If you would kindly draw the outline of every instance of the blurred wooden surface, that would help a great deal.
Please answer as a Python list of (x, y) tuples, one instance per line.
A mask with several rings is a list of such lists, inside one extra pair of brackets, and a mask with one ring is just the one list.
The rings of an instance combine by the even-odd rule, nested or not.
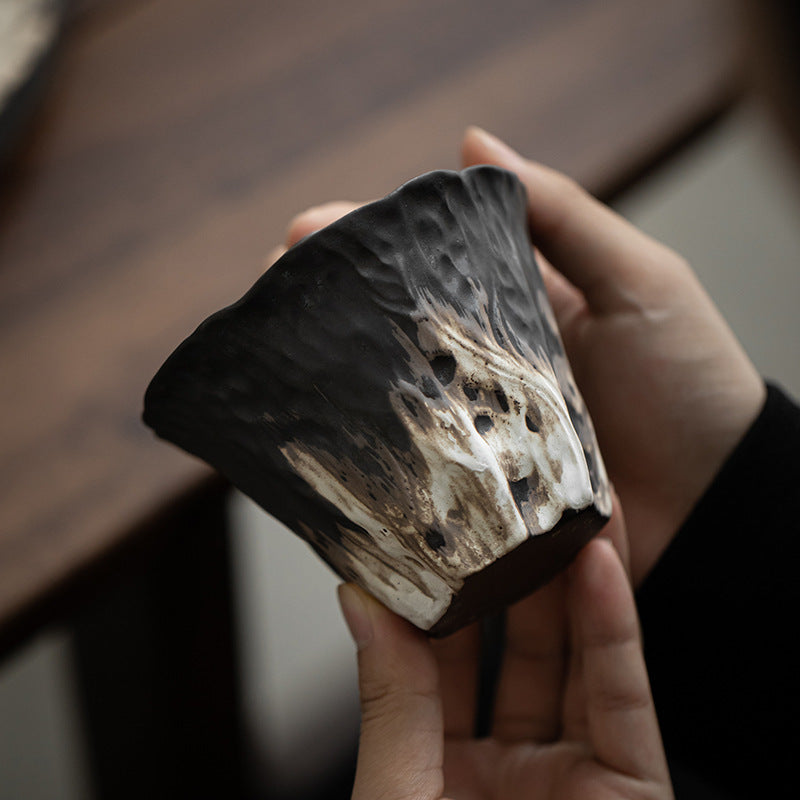
[(374, 198), (428, 168), (456, 167), (459, 136), (468, 123), (482, 124), (527, 153), (572, 174), (602, 195), (632, 178), (729, 103), (736, 89), (736, 58), (728, 25), (714, 0), (403, 0), (270, 0), (118, 0), (89, 4), (67, 32), (58, 72), (27, 147), (4, 177), (0, 205), (0, 649), (8, 648), (56, 616), (71, 592), (85, 585), (179, 497), (210, 476), (205, 467), (153, 438), (138, 421), (143, 388), (166, 355), (204, 316), (238, 297), (261, 272), (264, 254), (279, 241), (291, 215), (326, 198)]

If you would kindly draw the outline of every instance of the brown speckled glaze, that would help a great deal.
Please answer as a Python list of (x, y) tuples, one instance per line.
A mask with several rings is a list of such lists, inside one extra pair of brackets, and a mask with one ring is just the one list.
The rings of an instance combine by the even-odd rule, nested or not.
[(571, 375), (527, 236), (524, 192), (515, 175), (484, 165), (459, 172), (438, 171), (421, 176), (381, 200), (357, 210), (294, 246), (236, 303), (207, 319), (170, 357), (150, 384), (145, 401), (145, 421), (161, 436), (208, 461), (259, 504), (303, 537), (344, 579), (356, 581), (390, 607), (433, 635), (443, 635), (532, 591), (562, 569), (610, 515), (609, 486), (590, 421)]

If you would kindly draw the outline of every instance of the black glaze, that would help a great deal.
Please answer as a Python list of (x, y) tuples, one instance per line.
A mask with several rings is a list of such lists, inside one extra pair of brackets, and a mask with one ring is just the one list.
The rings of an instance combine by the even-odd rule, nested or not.
[[(357, 210), (293, 246), (239, 301), (209, 317), (171, 355), (150, 384), (145, 397), (144, 421), (160, 435), (214, 465), (245, 493), (304, 538), (303, 526), (315, 532), (309, 543), (328, 563), (345, 527), (359, 538), (369, 534), (317, 492), (292, 469), (280, 448), (291, 441), (355, 466), (367, 484), (362, 494), (379, 503), (395, 491), (396, 477), (379, 454), (388, 448), (414, 477), (425, 465), (408, 455), (414, 446), (389, 399), (389, 387), (405, 382), (418, 386), (423, 398), (402, 395), (403, 404), (415, 419), (423, 413), (422, 402), (439, 402), (445, 390), (459, 391), (470, 400), (492, 395), (497, 414), (510, 411), (503, 387), (451, 386), (457, 374), (453, 356), (445, 352), (426, 353), (429, 375), (415, 376), (397, 332), (419, 347), (419, 303), (422, 295), (473, 326), (491, 326), (490, 334), (508, 350), (521, 354), (525, 348), (552, 364), (591, 469), (594, 491), (605, 491), (604, 478), (597, 470), (596, 445), (588, 418), (578, 407), (565, 359), (562, 344), (556, 332), (527, 234), (524, 188), (512, 173), (481, 165), (459, 172), (439, 171), (420, 176), (379, 201)], [(443, 532), (423, 529), (410, 545), (424, 560), (431, 551), (448, 553), (447, 537), (463, 535), (455, 524)], [(588, 529), (596, 530), (603, 518), (591, 506)], [(446, 631), (461, 624), (448, 613)], [(487, 417), (474, 425), (487, 430), (493, 421)], [(565, 558), (550, 558), (559, 569)], [(539, 430), (529, 416), (528, 431)], [(525, 485), (517, 481), (515, 500)], [(553, 575), (547, 564), (537, 571)]]
[(551, 531), (529, 539), (517, 548), (466, 580), (463, 588), (446, 613), (427, 633), (437, 638), (446, 636), (486, 615), (490, 615), (521, 599), (546, 583), (570, 564), (580, 550), (608, 520), (592, 507), (580, 513), (566, 512)]

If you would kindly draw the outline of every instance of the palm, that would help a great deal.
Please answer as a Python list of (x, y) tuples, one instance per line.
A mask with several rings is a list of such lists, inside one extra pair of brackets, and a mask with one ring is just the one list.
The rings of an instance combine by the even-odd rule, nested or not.
[(528, 744), (505, 745), (490, 741), (466, 743), (452, 742), (446, 756), (450, 763), (451, 779), (445, 782), (448, 793), (458, 800), (594, 800), (617, 799), (620, 795), (620, 775), (597, 763), (586, 746), (576, 742), (558, 742), (544, 745)]
[[(601, 316), (594, 315), (582, 299), (574, 297), (570, 306), (562, 304), (559, 315), (565, 346), (577, 381), (592, 416), (606, 465), (624, 507), (632, 541), (639, 546), (649, 537), (667, 539), (670, 533), (659, 535), (656, 528), (662, 526), (677, 527), (686, 511), (681, 498), (693, 495), (683, 484), (695, 478), (681, 464), (698, 462), (686, 458), (696, 443), (691, 441), (692, 431), (686, 424), (687, 408), (698, 407), (684, 387), (701, 385), (700, 381), (684, 380), (686, 372), (693, 369), (690, 353), (680, 352), (680, 321), (651, 312), (633, 310)], [(642, 571), (634, 551), (635, 580), (638, 584)]]
[[(592, 415), (604, 459), (626, 513), (632, 548), (632, 576), (638, 585), (706, 487), (748, 423), (754, 407), (737, 405), (743, 394), (736, 389), (748, 367), (722, 319), (688, 267), (666, 249), (660, 262), (632, 292), (598, 311), (545, 262), (543, 266), (573, 373)], [(708, 385), (716, 386), (716, 392), (707, 392)]]

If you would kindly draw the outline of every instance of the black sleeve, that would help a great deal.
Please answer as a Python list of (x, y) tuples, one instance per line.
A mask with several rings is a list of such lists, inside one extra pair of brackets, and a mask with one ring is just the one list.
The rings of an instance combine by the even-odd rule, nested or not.
[(800, 408), (776, 387), (770, 385), (763, 410), (641, 588), (637, 596), (647, 662), (665, 746), (671, 762), (724, 791), (725, 796), (754, 798), (796, 796), (800, 742), (800, 643), (798, 634), (800, 541)]

